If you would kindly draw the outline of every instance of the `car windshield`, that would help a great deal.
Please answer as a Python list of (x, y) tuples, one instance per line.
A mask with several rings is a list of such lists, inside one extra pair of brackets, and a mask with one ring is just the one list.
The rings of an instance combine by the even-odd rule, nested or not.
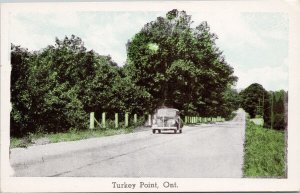
[(157, 117), (175, 117), (176, 115), (176, 110), (170, 109), (159, 109), (157, 113)]

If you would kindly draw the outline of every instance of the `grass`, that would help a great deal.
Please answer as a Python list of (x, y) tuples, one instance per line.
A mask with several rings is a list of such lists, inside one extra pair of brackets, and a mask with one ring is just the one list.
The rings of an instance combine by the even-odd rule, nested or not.
[(285, 152), (285, 135), (284, 131), (273, 130), (264, 128), (262, 126), (256, 125), (252, 121), (247, 121), (246, 136), (245, 148), (244, 163), (244, 169), (243, 167), (245, 177), (275, 177), (279, 178), (286, 177)]
[(21, 138), (11, 138), (10, 145), (11, 148), (22, 147), (26, 147), (32, 145), (33, 141), (34, 141), (41, 138), (47, 138), (47, 140), (51, 143), (55, 143), (65, 141), (74, 141), (79, 140), (96, 137), (101, 137), (114, 135), (130, 133), (134, 131), (132, 127), (128, 128), (112, 129), (97, 129), (89, 130), (91, 129), (83, 130), (72, 130), (68, 132), (62, 133), (55, 133), (45, 134), (39, 133), (31, 134), (25, 137)]
[(254, 118), (249, 120), (252, 121), (254, 124), (263, 126), (264, 124), (264, 119), (262, 118)]

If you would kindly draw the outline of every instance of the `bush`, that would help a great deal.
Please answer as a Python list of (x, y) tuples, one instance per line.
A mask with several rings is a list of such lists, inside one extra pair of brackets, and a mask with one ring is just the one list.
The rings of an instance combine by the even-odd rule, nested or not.
[(39, 131), (43, 133), (58, 132), (65, 132), (73, 128), (83, 130), (88, 128), (89, 121), (88, 117), (90, 112), (106, 112), (110, 115), (116, 112), (142, 113), (144, 110), (142, 101), (147, 99), (147, 94), (141, 89), (133, 84), (124, 74), (123, 69), (118, 67), (109, 56), (102, 56), (92, 51), (87, 51), (81, 39), (72, 35), (70, 38), (66, 37), (62, 40), (56, 39), (54, 46), (49, 46), (37, 52), (29, 52), (25, 49), (12, 45), (11, 60), (12, 67), (11, 80), (11, 98), (13, 108), (11, 112), (11, 135), (15, 137), (21, 137)]

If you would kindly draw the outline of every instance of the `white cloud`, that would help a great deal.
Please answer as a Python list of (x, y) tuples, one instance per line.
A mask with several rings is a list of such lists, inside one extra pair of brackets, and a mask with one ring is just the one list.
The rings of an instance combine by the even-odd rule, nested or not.
[(239, 79), (237, 83), (236, 88), (245, 88), (252, 84), (253, 83), (258, 83), (262, 85), (266, 90), (276, 90), (283, 89), (287, 90), (288, 86), (288, 71), (285, 65), (282, 65), (274, 67), (268, 66), (264, 66), (259, 68), (255, 68), (247, 70), (242, 70), (238, 68), (236, 68), (235, 73), (235, 75), (239, 77)]
[(53, 37), (49, 36), (49, 34), (44, 34), (36, 33), (36, 27), (34, 23), (29, 23), (20, 21), (19, 19), (15, 17), (11, 17), (10, 24), (11, 22), (9, 33), (10, 42), (16, 45), (21, 45), (21, 46), (29, 49), (30, 50), (37, 50), (48, 45), (52, 43), (54, 39)]
[[(135, 15), (123, 12), (118, 14), (113, 14), (112, 17), (106, 18), (101, 14), (90, 13), (85, 13), (83, 18), (79, 12), (57, 12), (55, 13), (32, 13), (30, 17), (25, 15), (28, 20), (24, 19), (21, 14), (12, 15), (11, 20), (11, 29), (9, 35), (12, 43), (28, 48), (31, 50), (37, 50), (54, 44), (54, 37), (62, 38), (66, 35), (75, 34), (82, 38), (85, 44), (88, 49), (93, 49), (100, 54), (105, 55), (110, 55), (114, 61), (122, 66), (126, 60), (126, 49), (125, 45), (128, 39), (132, 38), (146, 23), (155, 19), (159, 15), (163, 13), (150, 14), (146, 12)], [(199, 24), (203, 21), (207, 21), (211, 28), (211, 31), (218, 35), (217, 45), (223, 50), (227, 60), (231, 66), (235, 68), (235, 73), (239, 78), (236, 88), (244, 88), (255, 82), (262, 84), (268, 90), (275, 90), (279, 88), (287, 89), (287, 81), (288, 77), (287, 66), (287, 58), (281, 66), (272, 67), (264, 63), (264, 67), (254, 68), (254, 64), (259, 59), (249, 58), (243, 58), (244, 62), (240, 59), (232, 58), (228, 54), (228, 49), (234, 50), (238, 50), (242, 53), (245, 48), (258, 49), (265, 48), (271, 44), (266, 45), (265, 37), (273, 38), (274, 40), (281, 39), (286, 39), (286, 35), (284, 31), (277, 30), (277, 28), (269, 30), (262, 29), (261, 31), (255, 30), (243, 20), (239, 12), (231, 13), (213, 13), (209, 12), (195, 13), (191, 13), (187, 10), (192, 16), (195, 25)], [(253, 65), (245, 65), (244, 60), (252, 61)], [(99, 16), (102, 18), (99, 22)]]
[(50, 25), (54, 25), (58, 27), (71, 28), (76, 28), (79, 26), (80, 26), (81, 21), (78, 15), (78, 13), (74, 12), (56, 12), (54, 13), (50, 13), (45, 15), (45, 16), (47, 19), (47, 23)]
[(193, 13), (192, 18), (197, 26), (201, 21), (207, 21), (210, 27), (212, 32), (217, 34), (219, 38), (218, 42), (222, 45), (226, 44), (228, 46), (239, 48), (244, 45), (250, 45), (254, 47), (265, 47), (265, 43), (262, 38), (259, 37), (257, 33), (253, 32), (251, 29), (241, 17), (241, 13), (237, 12), (233, 13), (225, 12), (221, 14), (209, 12), (205, 12), (201, 13)]
[[(126, 46), (127, 40), (131, 39), (147, 22), (152, 21), (147, 17), (142, 17), (133, 19), (132, 15), (128, 13), (122, 13), (111, 18), (110, 22), (104, 23), (97, 25), (90, 25), (85, 31), (86, 36), (83, 40), (86, 42), (86, 46), (96, 51), (100, 54), (105, 55), (111, 55), (113, 60), (119, 64), (119, 65), (123, 65), (125, 63), (127, 55), (126, 54)], [(95, 21), (93, 24), (97, 23)]]

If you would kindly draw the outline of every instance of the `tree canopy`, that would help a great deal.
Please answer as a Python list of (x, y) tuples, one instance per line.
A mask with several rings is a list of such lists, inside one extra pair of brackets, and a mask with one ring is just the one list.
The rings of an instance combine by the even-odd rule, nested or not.
[(203, 115), (215, 115), (222, 110), (225, 103), (225, 92), (236, 82), (237, 78), (233, 74), (233, 68), (227, 64), (223, 55), (215, 43), (217, 36), (211, 32), (207, 22), (203, 22), (194, 28), (190, 27), (192, 23), (191, 16), (187, 15), (185, 11), (179, 11), (175, 9), (166, 14), (166, 17), (159, 17), (154, 21), (148, 23), (127, 43), (128, 58), (126, 66), (128, 76), (132, 79), (134, 83), (147, 91), (151, 97), (147, 105), (150, 111), (161, 105), (172, 106), (181, 110), (184, 114), (195, 113)]
[(221, 50), (216, 46), (217, 35), (211, 32), (208, 23), (204, 22), (192, 27), (193, 22), (190, 16), (185, 11), (173, 10), (168, 12), (165, 17), (160, 17), (146, 24), (127, 42), (127, 63), (122, 67), (117, 65), (110, 56), (100, 55), (93, 50), (87, 50), (82, 40), (74, 35), (60, 39), (56, 39), (54, 44), (38, 51), (30, 52), (26, 49), (19, 46), (12, 45), (11, 58), (12, 69), (11, 78), (11, 99), (13, 108), (11, 114), (11, 129), (12, 135), (23, 135), (34, 131), (51, 132), (57, 132), (66, 131), (73, 128), (84, 129), (88, 127), (88, 114), (94, 111), (98, 120), (101, 112), (106, 112), (108, 118), (112, 118), (115, 112), (122, 113), (126, 112), (131, 113), (146, 114), (151, 113), (159, 106), (167, 106), (179, 109), (183, 115), (214, 116), (229, 117), (232, 111), (241, 106), (253, 117), (260, 114), (264, 117), (266, 126), (270, 127), (270, 97), (272, 93), (275, 112), (276, 122), (272, 122), (274, 128), (282, 128), (284, 117), (282, 102), (287, 100), (281, 92), (268, 93), (261, 85), (256, 83), (251, 85), (239, 94), (232, 87), (237, 80), (233, 69), (226, 61)]
[(117, 112), (140, 112), (144, 110), (141, 105), (143, 100), (148, 97), (125, 76), (123, 70), (119, 67), (111, 60), (110, 56), (102, 56), (94, 52), (93, 50), (87, 51), (81, 39), (73, 35), (70, 37), (66, 37), (62, 40), (56, 39), (55, 45), (51, 45), (37, 52), (31, 52), (18, 46), (12, 45), (11, 60), (12, 67), (11, 82), (11, 92), (13, 108), (11, 115), (11, 131), (12, 135), (23, 135), (29, 132), (34, 132), (39, 130), (45, 132), (52, 132), (65, 131), (72, 128), (82, 129), (87, 128), (89, 112), (101, 112), (108, 112), (108, 117)]

